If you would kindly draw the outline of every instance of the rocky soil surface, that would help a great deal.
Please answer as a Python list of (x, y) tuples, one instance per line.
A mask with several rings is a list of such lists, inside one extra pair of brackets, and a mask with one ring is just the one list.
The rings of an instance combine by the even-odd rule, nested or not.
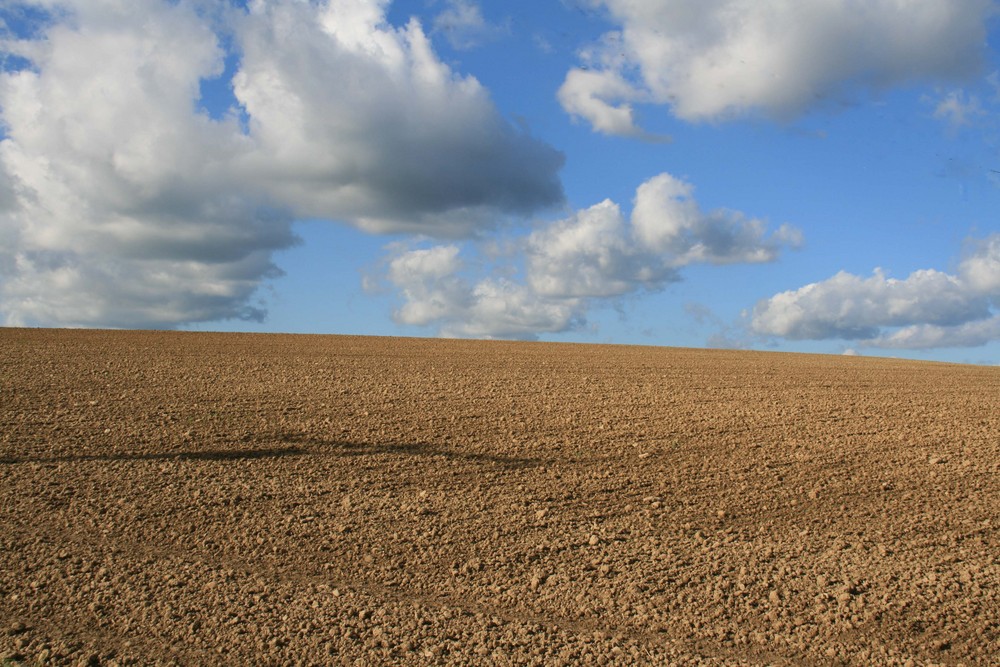
[(558, 664), (859, 665), (1000, 665), (1000, 369), (879, 359), (659, 348), (350, 337), (0, 329), (0, 664), (108, 665)]

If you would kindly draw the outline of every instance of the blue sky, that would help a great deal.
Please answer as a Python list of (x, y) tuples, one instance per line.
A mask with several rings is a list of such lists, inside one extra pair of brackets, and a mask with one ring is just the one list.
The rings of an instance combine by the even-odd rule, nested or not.
[(858, 354), (1000, 364), (1000, 64), (995, 2), (929, 0), (854, 2), (579, 0), (504, 3), (466, 0), (332, 1), (48, 0), (7, 3), (0, 9), (3, 61), (0, 92), (0, 316), (8, 326), (74, 326), (509, 338)]

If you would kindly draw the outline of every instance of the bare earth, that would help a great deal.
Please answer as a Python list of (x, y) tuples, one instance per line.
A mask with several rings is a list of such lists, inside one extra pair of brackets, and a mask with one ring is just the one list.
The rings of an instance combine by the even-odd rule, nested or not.
[(447, 664), (1000, 665), (1000, 368), (843, 357), (631, 347), (349, 337), (0, 329), (0, 664)]

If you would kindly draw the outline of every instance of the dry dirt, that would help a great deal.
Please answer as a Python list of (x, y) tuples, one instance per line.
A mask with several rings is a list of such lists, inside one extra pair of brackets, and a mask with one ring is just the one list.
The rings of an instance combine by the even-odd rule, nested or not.
[(351, 337), (0, 329), (0, 664), (153, 664), (210, 665), (443, 664), (1000, 665), (1000, 368), (843, 357), (631, 347)]

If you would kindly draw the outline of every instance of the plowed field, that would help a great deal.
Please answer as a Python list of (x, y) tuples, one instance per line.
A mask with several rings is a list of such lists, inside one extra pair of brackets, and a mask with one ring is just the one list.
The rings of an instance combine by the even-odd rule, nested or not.
[(636, 347), (350, 337), (0, 329), (0, 664), (178, 664), (185, 665), (470, 664), (957, 665), (1000, 663), (1000, 369), (867, 358)]

